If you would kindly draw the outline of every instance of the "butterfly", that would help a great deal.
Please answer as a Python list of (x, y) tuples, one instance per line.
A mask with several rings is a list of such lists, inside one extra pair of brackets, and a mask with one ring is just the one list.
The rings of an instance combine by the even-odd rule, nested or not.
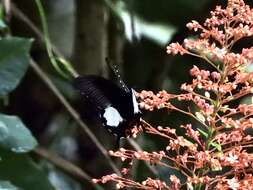
[(118, 84), (112, 81), (107, 79), (100, 76), (91, 75), (81, 76), (75, 78), (73, 84), (74, 88), (78, 90), (82, 98), (86, 101), (92, 106), (93, 112), (97, 117), (103, 127), (104, 127), (110, 132), (117, 135), (118, 139), (122, 137), (127, 137), (129, 130), (140, 122), (141, 112), (138, 105), (134, 89), (128, 88), (122, 80), (119, 74), (116, 66), (109, 65), (117, 77), (119, 82)]

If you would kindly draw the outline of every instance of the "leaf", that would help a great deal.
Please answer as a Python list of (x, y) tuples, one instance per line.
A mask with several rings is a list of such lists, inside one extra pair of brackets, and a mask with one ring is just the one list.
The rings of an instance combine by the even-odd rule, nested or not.
[(37, 143), (36, 139), (32, 136), (31, 132), (29, 131), (18, 117), (1, 114), (0, 115), (0, 146), (4, 148), (12, 151), (18, 153), (22, 153), (27, 152), (33, 149), (34, 149), (37, 144)]
[(32, 41), (33, 40), (29, 39), (14, 37), (6, 37), (8, 38), (4, 38), (0, 39), (0, 82), (1, 80), (0, 87), (0, 96), (4, 96), (16, 88), (20, 81), (23, 77), (27, 70), (29, 63), (29, 52), (31, 45)]
[(20, 188), (18, 188), (8, 181), (4, 181), (0, 180), (0, 190), (17, 190)]
[(211, 142), (210, 145), (211, 145), (215, 148), (220, 152), (222, 152), (222, 148), (220, 144), (213, 142)]
[(9, 181), (14, 185), (24, 190), (54, 190), (53, 186), (50, 183), (46, 174), (37, 164), (33, 162), (31, 158), (26, 154), (18, 154), (8, 151), (1, 149), (0, 150), (0, 155), (1, 159), (0, 164), (0, 179)]
[(163, 46), (169, 42), (172, 38), (175, 33), (176, 33), (177, 29), (175, 26), (156, 22), (149, 22), (134, 14), (125, 7), (127, 7), (125, 3), (123, 1), (119, 1), (119, 2), (114, 5), (116, 6), (110, 6), (113, 10), (118, 16), (124, 25), (124, 28), (126, 37), (129, 41), (133, 41), (135, 37), (138, 39), (145, 37), (155, 42), (159, 45)]
[(207, 133), (199, 128), (196, 129), (201, 133), (199, 134), (201, 134), (206, 138), (208, 138), (208, 133)]

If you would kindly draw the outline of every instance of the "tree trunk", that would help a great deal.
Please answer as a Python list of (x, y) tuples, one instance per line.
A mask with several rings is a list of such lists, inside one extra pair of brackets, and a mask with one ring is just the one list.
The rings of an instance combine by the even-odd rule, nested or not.
[(105, 6), (101, 0), (76, 0), (76, 21), (75, 42), (73, 55), (73, 59), (75, 66), (80, 75), (89, 74), (103, 74), (104, 72), (103, 66), (105, 62), (105, 58), (107, 54), (106, 48), (107, 40), (107, 17), (106, 10)]

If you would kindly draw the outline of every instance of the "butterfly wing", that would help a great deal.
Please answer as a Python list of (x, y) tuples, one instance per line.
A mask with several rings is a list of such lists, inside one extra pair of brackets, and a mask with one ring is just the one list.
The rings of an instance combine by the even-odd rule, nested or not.
[(92, 76), (87, 76), (77, 77), (74, 81), (74, 87), (78, 90), (85, 100), (90, 102), (98, 110), (100, 117), (102, 123), (106, 128), (119, 136), (125, 136), (125, 130), (129, 127), (129, 122), (134, 116), (134, 112), (132, 103), (133, 101), (133, 92), (129, 90), (128, 92), (123, 89), (114, 83), (102, 77), (96, 76), (90, 75)]
[(75, 79), (73, 84), (75, 88), (79, 91), (82, 97), (84, 97), (85, 100), (90, 102), (98, 108), (104, 109), (105, 108), (111, 104), (110, 100), (108, 99), (103, 91), (104, 85), (106, 85), (102, 83), (107, 83), (102, 77), (92, 76), (86, 76), (82, 77), (78, 77)]
[(124, 90), (114, 83), (102, 77), (90, 75), (88, 76), (83, 76), (75, 78), (74, 81), (73, 85), (87, 101), (91, 101), (93, 104), (99, 108), (104, 109), (108, 107), (110, 105), (116, 106), (117, 109), (120, 109), (120, 107), (124, 107), (129, 98), (129, 94), (124, 91)]

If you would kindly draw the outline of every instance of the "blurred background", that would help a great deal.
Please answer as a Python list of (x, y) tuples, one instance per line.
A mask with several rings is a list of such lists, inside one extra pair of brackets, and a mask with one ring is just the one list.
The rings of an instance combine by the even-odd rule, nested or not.
[[(175, 1), (161, 0), (152, 1), (148, 0), (42, 0), (46, 14), (50, 38), (54, 48), (54, 52), (69, 60), (80, 75), (93, 74), (111, 78), (104, 58), (109, 57), (113, 63), (118, 65), (123, 79), (127, 85), (133, 87), (136, 91), (149, 90), (156, 92), (163, 89), (173, 93), (178, 93), (182, 83), (190, 80), (189, 71), (193, 64), (201, 64), (197, 59), (190, 57), (183, 57), (166, 55), (166, 45), (172, 42), (182, 42), (187, 36), (192, 35), (185, 27), (186, 23), (192, 20), (202, 21), (217, 4), (224, 4), (226, 1), (210, 0), (179, 0)], [(18, 115), (29, 128), (37, 139), (41, 146), (76, 165), (94, 179), (114, 172), (108, 161), (84, 130), (69, 113), (49, 87), (30, 67), (21, 83), (15, 91), (11, 93), (8, 106), (3, 110), (7, 113)], [(8, 16), (8, 23), (12, 35), (35, 39), (31, 51), (31, 56), (46, 74), (47, 78), (53, 83), (74, 109), (81, 113), (86, 109), (77, 93), (73, 89), (70, 81), (63, 78), (55, 71), (50, 63), (45, 46), (38, 8), (33, 0), (12, 0), (12, 10)], [(50, 162), (42, 161), (34, 155), (35, 159), (40, 160), (40, 165), (46, 173), (52, 186), (56, 189), (69, 190), (94, 189), (90, 182), (75, 177), (67, 174)], [(154, 125), (177, 126), (186, 122), (187, 118), (174, 113), (166, 113), (160, 112), (144, 113), (144, 118)], [(162, 177), (171, 171), (164, 171), (154, 166), (155, 172), (142, 163), (135, 163), (130, 177), (140, 180), (144, 179), (148, 176), (155, 176)], [(90, 125), (86, 123), (88, 128), (92, 131), (96, 138), (108, 151), (115, 148), (116, 138), (101, 127)], [(142, 149), (148, 151), (154, 151), (164, 149), (165, 143), (157, 139), (141, 133), (135, 140)], [(121, 147), (133, 148), (124, 138), (121, 142)], [(119, 169), (122, 165), (117, 159), (113, 159)], [(103, 189), (112, 189), (111, 185), (105, 185)]]

